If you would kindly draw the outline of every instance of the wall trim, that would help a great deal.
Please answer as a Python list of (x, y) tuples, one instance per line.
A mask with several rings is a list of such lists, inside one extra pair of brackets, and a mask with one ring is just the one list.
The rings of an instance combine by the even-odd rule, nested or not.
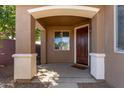
[(31, 15), (37, 19), (40, 18), (48, 17), (55, 16), (65, 15), (69, 15), (72, 16), (70, 15), (84, 17), (93, 18), (95, 15), (100, 9), (101, 8), (97, 8), (89, 6), (76, 6), (72, 5), (68, 6), (66, 5), (62, 6), (59, 5), (55, 6), (45, 6), (36, 8), (28, 9), (27, 12), (31, 14)]
[(32, 53), (34, 54), (13, 54), (12, 57), (17, 58), (28, 58), (33, 56), (37, 56), (37, 53)]
[(78, 26), (74, 28), (74, 62), (76, 65), (76, 55), (77, 57), (76, 50), (76, 35), (77, 29), (83, 28), (84, 27), (88, 27), (88, 67), (89, 65), (89, 59), (90, 47), (90, 35), (89, 24), (85, 24), (85, 25)]
[(24, 79), (31, 79), (37, 74), (36, 59), (36, 55), (38, 54), (35, 53), (31, 54), (15, 54), (11, 56), (14, 57), (14, 79), (15, 81), (21, 79), (19, 80)]
[(100, 79), (104, 80), (105, 78), (105, 64), (104, 60), (105, 58), (105, 54), (103, 53), (90, 53), (91, 58), (90, 63), (91, 61), (90, 68), (90, 72), (92, 76), (96, 79)]
[(105, 54), (103, 53), (90, 53), (90, 56), (102, 57), (105, 57)]

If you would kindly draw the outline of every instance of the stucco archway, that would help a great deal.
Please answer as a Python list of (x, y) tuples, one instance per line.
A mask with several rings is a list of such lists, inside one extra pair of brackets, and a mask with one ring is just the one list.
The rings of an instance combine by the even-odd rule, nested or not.
[[(41, 6), (43, 7), (32, 8), (27, 10), (29, 14), (30, 14), (36, 19), (44, 18), (48, 17), (59, 16), (74, 16), (78, 17), (91, 18), (89, 19), (93, 18), (100, 9), (100, 8), (93, 7), (89, 6)], [(41, 43), (42, 42), (41, 48), (44, 48), (40, 50), (42, 50), (41, 55), (44, 55), (43, 58), (45, 59), (42, 60), (41, 58), (41, 62), (44, 63), (46, 63), (46, 60), (43, 60), (46, 59), (46, 54), (45, 54), (46, 50), (46, 49), (43, 45), (42, 47), (43, 43), (45, 46), (46, 44), (44, 44), (45, 42), (46, 41), (45, 38), (42, 38), (42, 39)], [(45, 34), (46, 36), (46, 32), (45, 29), (41, 23), (42, 35), (43, 35), (42, 37), (46, 37)]]
[(27, 10), (33, 17), (37, 19), (40, 18), (49, 17), (54, 16), (58, 16), (62, 15), (65, 16), (63, 15), (70, 16), (76, 16), (89, 18), (93, 18), (93, 16), (101, 9), (98, 8), (86, 6), (42, 6), (44, 7), (40, 7)]

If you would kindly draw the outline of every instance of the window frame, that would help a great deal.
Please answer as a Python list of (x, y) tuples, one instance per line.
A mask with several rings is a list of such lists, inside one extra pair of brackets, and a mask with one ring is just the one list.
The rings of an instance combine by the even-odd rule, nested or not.
[(114, 8), (114, 52), (117, 53), (124, 53), (124, 50), (120, 50), (118, 47), (118, 5), (115, 5)]
[[(66, 51), (70, 51), (71, 50), (70, 43), (71, 45), (70, 40), (70, 31), (72, 30), (54, 30), (54, 34), (53, 41), (53, 50), (56, 51), (62, 51), (60, 52)], [(57, 32), (62, 32), (60, 33), (67, 32), (69, 33), (69, 50), (63, 50), (55, 49), (55, 42), (54, 44), (55, 34)], [(62, 35), (62, 37), (63, 37), (63, 36)]]

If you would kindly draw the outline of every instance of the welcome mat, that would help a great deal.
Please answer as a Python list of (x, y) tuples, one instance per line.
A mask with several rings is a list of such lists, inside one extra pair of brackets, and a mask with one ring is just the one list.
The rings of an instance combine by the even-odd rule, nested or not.
[(72, 67), (83, 70), (88, 69), (88, 67), (81, 65), (75, 64), (73, 65), (72, 66)]
[(78, 87), (81, 88), (111, 88), (107, 83), (103, 82), (96, 82), (94, 83), (77, 83)]

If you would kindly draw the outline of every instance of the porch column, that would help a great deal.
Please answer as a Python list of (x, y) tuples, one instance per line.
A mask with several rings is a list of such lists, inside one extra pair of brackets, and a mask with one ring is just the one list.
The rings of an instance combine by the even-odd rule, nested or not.
[(23, 80), (28, 79), (28, 80), (32, 79), (32, 78), (36, 73), (37, 72), (36, 69), (36, 61), (35, 44), (35, 36), (34, 38), (35, 32), (34, 33), (35, 27), (35, 20), (25, 9), (21, 9), (21, 7), (16, 7), (16, 54), (13, 55), (14, 59), (14, 80), (21, 80), (19, 79)]
[(41, 35), (41, 64), (46, 64), (46, 46), (47, 48), (46, 41), (46, 30), (42, 30)]
[(46, 39), (46, 30), (43, 24), (43, 22), (41, 26), (41, 22), (40, 24), (37, 20), (36, 23), (36, 27), (40, 28), (41, 32), (41, 48), (40, 46), (41, 51), (39, 52), (41, 52), (41, 56), (40, 56), (41, 58), (40, 62), (41, 60), (41, 64), (46, 64), (47, 63), (46, 60), (46, 46), (47, 48)]
[(97, 79), (104, 79), (105, 75), (105, 71), (104, 70), (105, 68), (104, 63), (105, 65), (104, 60), (105, 56), (104, 49), (105, 49), (104, 42), (105, 38), (104, 33), (105, 33), (104, 26), (104, 7), (102, 7), (100, 11), (93, 17), (92, 22), (92, 26), (91, 41), (91, 54), (90, 52), (91, 60), (91, 74)]

